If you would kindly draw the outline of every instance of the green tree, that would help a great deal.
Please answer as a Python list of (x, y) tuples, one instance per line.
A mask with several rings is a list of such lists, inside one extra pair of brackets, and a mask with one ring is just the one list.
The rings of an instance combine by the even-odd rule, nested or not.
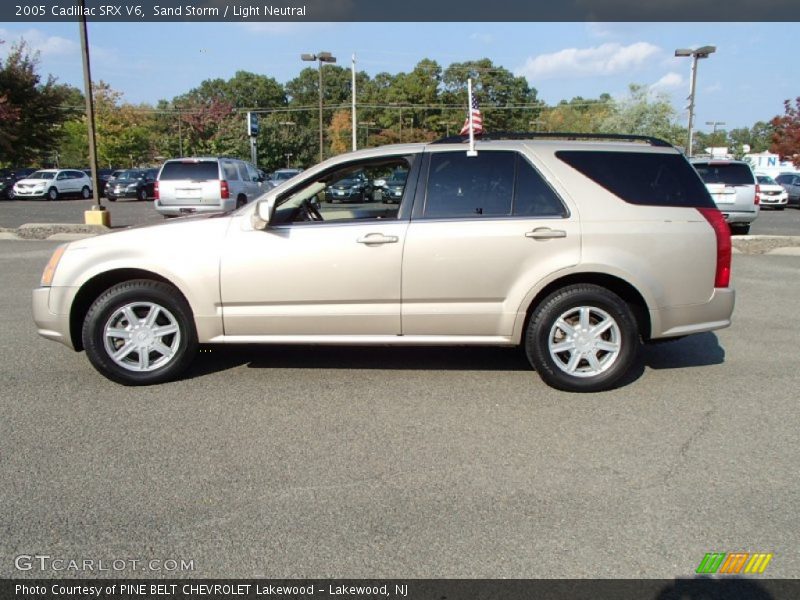
[(62, 125), (74, 114), (65, 104), (70, 95), (70, 88), (56, 83), (55, 77), (48, 76), (44, 81), (38, 72), (39, 59), (37, 53), (32, 53), (26, 43), (23, 41), (13, 46), (5, 61), (0, 61), (0, 109), (4, 115), (0, 120), (0, 164), (23, 165), (50, 159), (62, 134)]
[(478, 102), (483, 115), (484, 127), (485, 131), (528, 131), (531, 127), (530, 123), (540, 119), (541, 105), (537, 98), (537, 89), (530, 87), (525, 77), (516, 76), (505, 68), (496, 66), (487, 57), (479, 60), (450, 64), (442, 75), (443, 90), (441, 96), (443, 103), (455, 106), (444, 113), (446, 122), (460, 128), (465, 118), (467, 107), (467, 80), (471, 78), (473, 82), (473, 93)]
[(666, 94), (661, 93), (653, 94), (648, 87), (630, 83), (628, 97), (615, 102), (615, 110), (601, 124), (601, 131), (609, 133), (656, 136), (674, 144), (680, 144), (684, 138), (684, 130), (677, 122), (677, 114)]

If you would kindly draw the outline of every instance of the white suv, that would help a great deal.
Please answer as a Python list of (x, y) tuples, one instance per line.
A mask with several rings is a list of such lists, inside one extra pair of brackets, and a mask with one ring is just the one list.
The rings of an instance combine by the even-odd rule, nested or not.
[(252, 164), (238, 159), (221, 157), (199, 157), (168, 160), (161, 166), (154, 189), (156, 211), (167, 217), (198, 213), (219, 212), (228, 212), (241, 207), (253, 200), (262, 193), (263, 177)]
[[(235, 213), (215, 218), (180, 219), (162, 225), (128, 230), (71, 243), (56, 250), (32, 299), (39, 334), (86, 352), (93, 365), (108, 378), (127, 385), (155, 384), (178, 376), (190, 363), (199, 343), (431, 345), (521, 345), (544, 382), (567, 391), (597, 391), (615, 386), (635, 362), (641, 343), (728, 327), (735, 302), (730, 283), (731, 247), (730, 231), (699, 176), (675, 148), (654, 138), (588, 140), (558, 139), (542, 135), (535, 139), (480, 141), (474, 157), (458, 142), (388, 146), (335, 157), (304, 172)], [(372, 180), (383, 172), (407, 172), (398, 204), (336, 205), (325, 200), (327, 186), (360, 172)]]
[(15, 199), (42, 198), (53, 201), (68, 195), (76, 195), (88, 200), (92, 195), (92, 185), (91, 178), (83, 171), (68, 169), (43, 169), (34, 172), (27, 177), (16, 182), (13, 188)]

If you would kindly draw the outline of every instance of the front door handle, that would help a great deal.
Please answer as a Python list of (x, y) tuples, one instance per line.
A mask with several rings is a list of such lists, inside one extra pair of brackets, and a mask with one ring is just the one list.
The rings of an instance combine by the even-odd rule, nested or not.
[(386, 236), (380, 233), (370, 233), (356, 240), (358, 243), (368, 245), (368, 246), (385, 244), (392, 243), (396, 243), (399, 241), (399, 237), (395, 236)]
[(565, 238), (567, 235), (566, 231), (562, 230), (555, 230), (548, 227), (541, 227), (525, 233), (525, 237), (526, 237), (538, 240), (546, 240), (558, 238)]

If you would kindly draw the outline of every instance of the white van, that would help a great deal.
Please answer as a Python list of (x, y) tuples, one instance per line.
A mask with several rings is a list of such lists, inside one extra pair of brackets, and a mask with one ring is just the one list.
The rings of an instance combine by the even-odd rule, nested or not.
[(193, 157), (168, 160), (162, 166), (155, 185), (155, 207), (158, 212), (166, 217), (197, 213), (220, 212), (229, 212), (250, 202), (261, 194), (263, 178), (252, 164), (238, 159), (219, 157)]

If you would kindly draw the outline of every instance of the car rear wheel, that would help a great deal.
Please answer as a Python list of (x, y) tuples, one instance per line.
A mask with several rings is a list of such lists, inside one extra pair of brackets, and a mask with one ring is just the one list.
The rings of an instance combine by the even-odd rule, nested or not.
[(83, 199), (89, 199), (91, 196), (91, 191), (88, 186), (84, 186), (81, 191), (81, 195)]
[(629, 306), (615, 294), (599, 286), (588, 284), (576, 284), (557, 290), (546, 298), (537, 308), (530, 319), (525, 337), (525, 351), (530, 362), (545, 382), (554, 388), (575, 392), (595, 392), (611, 388), (628, 372), (635, 362), (641, 347), (637, 324)]
[(82, 334), (83, 344), (90, 362), (102, 374), (113, 381), (126, 385), (150, 385), (174, 379), (190, 364), (197, 350), (197, 338), (191, 310), (188, 304), (173, 286), (152, 280), (132, 280), (113, 286), (94, 301), (84, 320)]
[(47, 196), (48, 200), (53, 201), (57, 200), (59, 196), (59, 194), (57, 189), (58, 188), (52, 187), (47, 191)]
[(242, 196), (238, 196), (240, 197), (237, 197), (236, 205), (236, 209), (238, 209), (246, 205), (247, 201), (246, 197)]
[(145, 188), (141, 188), (137, 194), (139, 200), (142, 201), (146, 201), (147, 199), (147, 191)]

